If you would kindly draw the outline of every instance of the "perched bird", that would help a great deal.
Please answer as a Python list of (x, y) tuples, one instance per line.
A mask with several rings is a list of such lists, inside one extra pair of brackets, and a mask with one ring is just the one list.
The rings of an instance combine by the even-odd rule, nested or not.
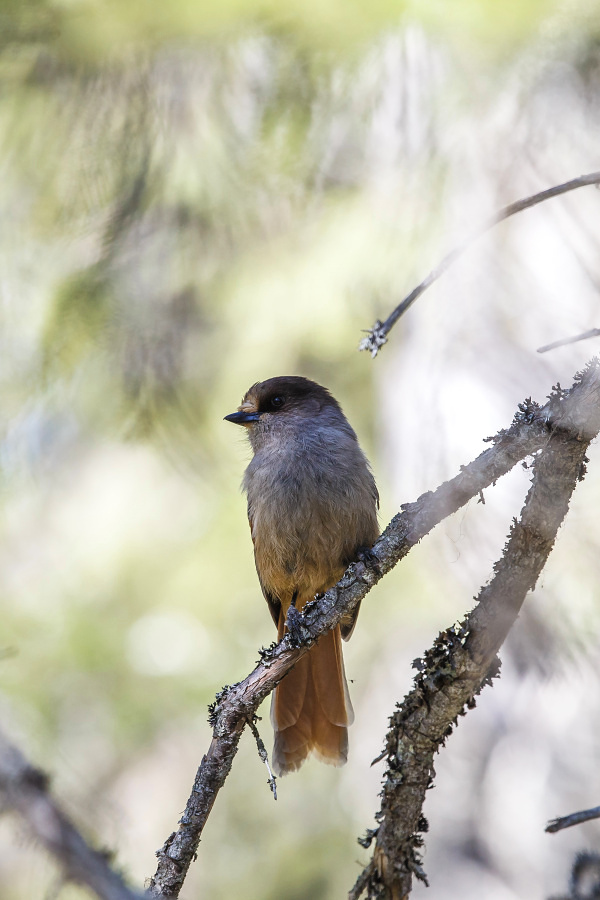
[[(286, 630), (286, 616), (291, 604), (298, 609), (336, 583), (357, 555), (371, 547), (379, 534), (377, 516), (378, 494), (374, 478), (353, 430), (338, 403), (326, 388), (303, 377), (279, 376), (251, 386), (236, 412), (224, 418), (247, 428), (254, 455), (244, 474), (243, 486), (248, 498), (248, 513), (259, 580), (281, 640)], [(275, 733), (273, 765), (277, 775), (298, 769), (312, 750), (321, 761), (340, 766), (347, 761), (348, 748), (347, 727), (354, 719), (345, 676), (340, 638), (349, 639), (358, 616), (358, 607), (331, 632), (324, 634), (278, 685), (272, 699), (271, 718)]]

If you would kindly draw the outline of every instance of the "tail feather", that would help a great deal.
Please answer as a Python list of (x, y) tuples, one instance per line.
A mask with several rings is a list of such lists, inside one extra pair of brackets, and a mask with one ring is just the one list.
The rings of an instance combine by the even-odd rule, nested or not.
[(295, 667), (284, 679), (274, 692), (271, 707), (271, 719), (274, 730), (277, 731), (291, 728), (297, 724), (307, 703), (307, 684), (310, 676), (308, 654), (299, 660)]
[(344, 726), (351, 725), (354, 719), (354, 714), (348, 691), (341, 646), (340, 628), (336, 627), (333, 631), (323, 635), (319, 642), (311, 652), (310, 657), (314, 685), (319, 704), (327, 718), (333, 725)]
[(341, 649), (340, 631), (338, 627), (322, 637), (285, 677), (274, 693), (271, 710), (271, 717), (275, 733), (273, 764), (276, 773), (281, 775), (297, 769), (312, 751), (322, 761), (339, 766), (346, 762), (348, 750), (347, 726), (352, 723), (353, 713), (348, 694)]

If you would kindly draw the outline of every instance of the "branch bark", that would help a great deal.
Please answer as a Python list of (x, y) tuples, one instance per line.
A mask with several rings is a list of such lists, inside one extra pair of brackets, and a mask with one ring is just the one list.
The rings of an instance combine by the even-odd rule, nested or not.
[[(390, 314), (384, 322), (378, 320), (359, 345), (359, 350), (369, 351), (374, 358), (380, 349), (387, 341), (387, 336), (398, 320), (421, 295), (446, 272), (457, 259), (470, 247), (473, 242), (502, 221), (522, 211), (554, 197), (585, 186), (600, 184), (600, 172), (594, 172), (571, 180), (510, 204), (492, 216), (471, 232), (463, 242), (448, 253), (420, 284), (415, 287)], [(559, 344), (555, 343), (539, 350), (541, 352)]]
[(589, 339), (600, 335), (600, 328), (593, 328), (583, 333), (570, 337), (557, 340), (551, 343), (538, 348), (537, 353), (544, 353), (562, 346), (573, 343)]
[(566, 828), (586, 822), (595, 819), (600, 818), (600, 805), (598, 807), (580, 811), (574, 813), (566, 816), (557, 818), (549, 822), (545, 829), (546, 833), (555, 833)]
[(322, 597), (306, 606), (294, 630), (294, 639), (288, 634), (278, 645), (261, 652), (261, 661), (250, 675), (240, 683), (223, 688), (212, 708), (210, 719), (213, 729), (211, 744), (201, 763), (178, 830), (172, 833), (157, 853), (158, 865), (149, 889), (152, 896), (178, 897), (217, 795), (230, 771), (244, 727), (254, 716), (259, 705), (320, 635), (333, 628), (409, 550), (438, 524), (511, 469), (517, 462), (547, 446), (552, 439), (552, 427), (566, 429), (571, 436), (585, 434), (592, 407), (596, 409), (600, 370), (595, 361), (576, 381), (571, 391), (555, 389), (543, 408), (529, 400), (521, 404), (511, 426), (491, 439), (493, 444), (454, 478), (420, 497), (416, 502), (404, 505), (401, 512), (394, 517), (373, 548), (379, 564), (357, 562), (350, 565), (341, 580)]
[(495, 565), (493, 579), (481, 590), (476, 606), (463, 622), (439, 635), (430, 651), (416, 665), (419, 670), (413, 689), (392, 716), (384, 752), (387, 762), (381, 806), (376, 818), (380, 825), (359, 842), (368, 847), (376, 837), (373, 857), (348, 897), (353, 900), (363, 895), (380, 900), (404, 900), (411, 892), (413, 875), (426, 882), (421, 863), (420, 849), (427, 824), (422, 812), (426, 794), (434, 778), (434, 756), (451, 733), (460, 716), (475, 705), (475, 697), (499, 672), (497, 653), (517, 617), (528, 592), (533, 589), (552, 548), (558, 530), (568, 510), (571, 494), (585, 473), (586, 449), (600, 430), (600, 370), (596, 362), (584, 374), (580, 382), (580, 406), (552, 419), (552, 435), (534, 463), (532, 481), (519, 522), (515, 521), (502, 557)]
[(67, 879), (87, 886), (102, 900), (142, 900), (142, 895), (129, 889), (121, 878), (109, 865), (107, 855), (92, 849), (80, 833), (58, 806), (49, 793), (47, 776), (29, 763), (18, 749), (0, 732), (0, 798), (3, 807), (13, 810), (24, 820), (34, 836), (59, 863)]

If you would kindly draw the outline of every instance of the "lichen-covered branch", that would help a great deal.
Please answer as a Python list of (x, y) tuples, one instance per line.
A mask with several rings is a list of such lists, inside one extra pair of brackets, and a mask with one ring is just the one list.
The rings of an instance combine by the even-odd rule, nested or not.
[[(422, 812), (427, 790), (434, 777), (434, 757), (456, 724), (459, 716), (475, 705), (475, 695), (499, 673), (499, 661), (496, 655), (519, 612), (528, 592), (533, 589), (550, 553), (559, 528), (567, 512), (572, 493), (584, 474), (588, 444), (600, 432), (600, 371), (595, 361), (579, 379), (579, 403), (557, 412), (550, 420), (551, 436), (534, 461), (532, 482), (519, 521), (515, 520), (502, 556), (495, 565), (493, 578), (480, 592), (476, 606), (463, 622), (440, 634), (431, 649), (415, 664), (419, 670), (413, 688), (391, 717), (384, 753), (387, 763), (377, 828), (369, 831), (361, 843), (367, 847), (376, 839), (372, 859), (349, 896), (354, 900), (363, 895), (380, 900), (403, 900), (411, 891), (413, 876), (425, 880), (419, 849), (428, 826)], [(556, 395), (560, 405), (570, 394), (560, 389)]]
[(66, 879), (88, 886), (102, 900), (142, 900), (142, 894), (130, 890), (119, 875), (110, 867), (107, 855), (92, 849), (77, 829), (57, 805), (49, 793), (47, 776), (28, 762), (17, 748), (0, 732), (0, 802), (4, 810), (12, 810), (24, 820), (33, 836), (39, 841), (61, 866)]
[[(459, 245), (449, 252), (421, 283), (414, 288), (390, 314), (384, 322), (378, 320), (359, 345), (359, 350), (366, 350), (375, 358), (380, 348), (388, 341), (387, 337), (392, 328), (400, 318), (418, 298), (426, 290), (442, 276), (451, 266), (471, 245), (474, 241), (500, 222), (526, 209), (552, 198), (581, 187), (600, 184), (600, 172), (594, 172), (573, 179), (512, 203), (505, 207), (482, 223)], [(541, 349), (546, 350), (559, 345), (558, 342)]]
[(220, 692), (211, 713), (212, 741), (199, 767), (193, 787), (177, 831), (172, 833), (158, 853), (158, 867), (149, 887), (151, 894), (174, 898), (178, 896), (218, 793), (230, 771), (245, 724), (252, 720), (259, 705), (318, 637), (335, 626), (401, 558), (441, 521), (493, 483), (522, 459), (537, 452), (548, 445), (558, 424), (569, 429), (569, 435), (583, 433), (590, 414), (590, 385), (598, 387), (598, 369), (594, 362), (569, 391), (554, 390), (547, 404), (541, 407), (529, 400), (522, 403), (511, 426), (492, 439), (492, 445), (451, 480), (402, 508), (402, 512), (394, 517), (373, 548), (379, 563), (357, 562), (352, 564), (339, 582), (322, 597), (305, 607), (294, 626), (294, 639), (289, 634), (276, 646), (261, 653), (261, 661), (245, 680)]

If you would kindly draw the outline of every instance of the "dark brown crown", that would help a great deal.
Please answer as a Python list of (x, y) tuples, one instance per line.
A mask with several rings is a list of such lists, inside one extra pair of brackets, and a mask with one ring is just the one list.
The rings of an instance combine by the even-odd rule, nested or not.
[(241, 404), (249, 404), (258, 412), (274, 412), (291, 408), (314, 407), (317, 403), (319, 410), (325, 406), (330, 406), (340, 409), (339, 405), (326, 388), (306, 378), (298, 376), (279, 376), (254, 384), (247, 392)]

